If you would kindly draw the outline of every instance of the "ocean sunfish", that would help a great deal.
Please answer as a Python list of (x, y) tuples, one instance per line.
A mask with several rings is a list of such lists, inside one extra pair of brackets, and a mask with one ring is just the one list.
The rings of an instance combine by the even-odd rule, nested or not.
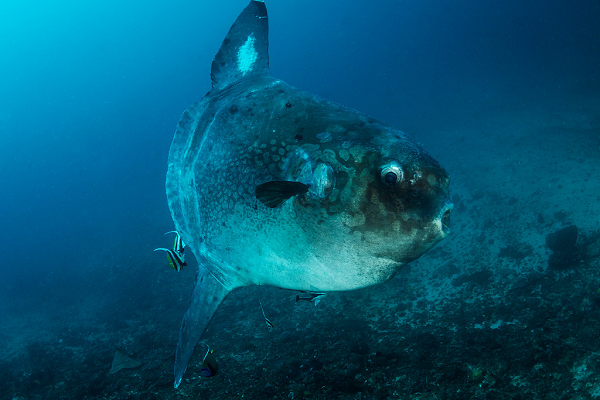
[(271, 285), (282, 288), (316, 292), (352, 290), (388, 281), (405, 264), (419, 257), (448, 234), (447, 224), (453, 205), (448, 199), (449, 176), (436, 160), (405, 134), (366, 115), (290, 86), (270, 75), (268, 65), (268, 23), (266, 7), (263, 1), (251, 1), (233, 24), (212, 63), (212, 88), (204, 98), (187, 109), (181, 117), (169, 152), (166, 185), (167, 198), (175, 228), (198, 260), (198, 271), (192, 297), (182, 322), (175, 363), (175, 387), (179, 386), (194, 349), (219, 305), (233, 289), (247, 285)]

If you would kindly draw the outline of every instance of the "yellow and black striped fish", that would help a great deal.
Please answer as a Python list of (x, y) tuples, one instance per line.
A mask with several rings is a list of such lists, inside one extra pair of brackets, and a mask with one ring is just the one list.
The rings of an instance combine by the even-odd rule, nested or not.
[(181, 254), (171, 249), (162, 248), (158, 248), (153, 251), (161, 250), (167, 252), (167, 258), (171, 267), (172, 268), (176, 270), (177, 272), (181, 271), (182, 267), (187, 265), (184, 258), (183, 254)]

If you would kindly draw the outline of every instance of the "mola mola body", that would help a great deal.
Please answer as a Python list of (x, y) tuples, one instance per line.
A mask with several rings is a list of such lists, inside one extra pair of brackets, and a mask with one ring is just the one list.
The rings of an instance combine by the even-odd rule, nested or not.
[(219, 305), (231, 290), (246, 285), (272, 285), (282, 288), (321, 292), (356, 289), (387, 281), (404, 265), (424, 253), (448, 234), (447, 223), (452, 206), (448, 199), (449, 175), (430, 155), (405, 134), (366, 115), (299, 90), (268, 74), (268, 28), (266, 7), (262, 1), (251, 1), (232, 26), (212, 64), (212, 90), (201, 100), (185, 111), (180, 120), (170, 149), (166, 185), (168, 203), (177, 230), (198, 261), (197, 283), (182, 323), (175, 364), (175, 388), (179, 385), (195, 347)]

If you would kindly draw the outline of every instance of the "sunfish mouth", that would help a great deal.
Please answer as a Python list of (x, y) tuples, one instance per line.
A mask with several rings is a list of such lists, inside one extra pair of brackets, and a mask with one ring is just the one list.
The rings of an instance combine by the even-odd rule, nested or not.
[(446, 201), (440, 212), (440, 218), (441, 222), (442, 231), (446, 236), (450, 231), (449, 225), (450, 221), (450, 215), (452, 211), (454, 206), (452, 202), (448, 201)]

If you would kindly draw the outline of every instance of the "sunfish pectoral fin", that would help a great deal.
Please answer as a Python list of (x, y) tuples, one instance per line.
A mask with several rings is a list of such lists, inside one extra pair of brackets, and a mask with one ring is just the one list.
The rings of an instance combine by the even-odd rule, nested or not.
[(310, 187), (310, 186), (300, 182), (290, 181), (271, 181), (269, 182), (258, 185), (255, 190), (255, 194), (256, 198), (269, 208), (275, 208), (281, 205), (288, 199), (294, 196), (307, 193)]
[(229, 293), (229, 290), (222, 285), (203, 267), (199, 265), (199, 268), (193, 293), (181, 325), (179, 340), (176, 351), (174, 373), (175, 377), (174, 386), (176, 388), (180, 385), (183, 375), (191, 358), (195, 348), (206, 328), (219, 306)]

